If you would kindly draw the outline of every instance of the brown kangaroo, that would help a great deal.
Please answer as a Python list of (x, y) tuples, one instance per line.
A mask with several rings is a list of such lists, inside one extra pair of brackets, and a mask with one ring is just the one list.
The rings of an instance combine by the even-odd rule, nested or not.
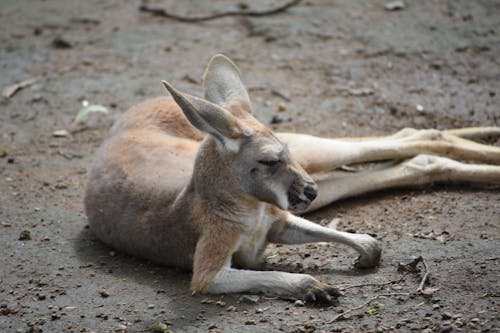
[[(113, 127), (110, 135), (99, 150), (90, 175), (85, 197), (85, 209), (92, 231), (104, 242), (115, 249), (163, 264), (193, 270), (191, 288), (196, 292), (216, 293), (257, 292), (305, 299), (311, 302), (333, 302), (339, 294), (338, 290), (306, 274), (254, 270), (263, 263), (263, 253), (268, 243), (297, 244), (311, 242), (339, 242), (355, 249), (360, 255), (355, 265), (363, 268), (376, 266), (380, 260), (381, 248), (379, 241), (366, 234), (353, 234), (321, 226), (293, 214), (318, 209), (336, 200), (379, 189), (419, 185), (432, 182), (460, 181), (500, 185), (500, 148), (467, 140), (490, 135), (500, 136), (500, 127), (469, 128), (445, 131), (405, 129), (389, 137), (357, 139), (328, 139), (299, 134), (274, 133), (253, 117), (249, 97), (236, 65), (224, 55), (216, 55), (211, 59), (204, 76), (205, 98), (195, 97), (179, 91), (167, 82), (163, 82), (172, 97), (164, 97), (148, 100), (131, 108)], [(355, 163), (394, 160), (394, 164), (377, 169), (340, 175), (332, 172), (339, 167)], [(448, 158), (476, 161), (484, 164), (465, 164)]]

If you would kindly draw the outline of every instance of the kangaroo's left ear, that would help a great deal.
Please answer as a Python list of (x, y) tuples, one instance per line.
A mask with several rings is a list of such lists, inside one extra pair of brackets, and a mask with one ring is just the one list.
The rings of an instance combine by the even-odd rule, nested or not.
[(239, 150), (240, 143), (238, 139), (247, 136), (251, 134), (251, 129), (245, 126), (242, 121), (223, 108), (209, 101), (179, 91), (166, 81), (162, 81), (166, 88), (179, 106), (190, 123), (199, 130), (209, 134), (215, 138), (220, 144), (228, 150), (235, 152)]
[(247, 90), (242, 81), (240, 72), (236, 65), (227, 57), (221, 54), (213, 56), (208, 65), (203, 78), (203, 83), (206, 99), (228, 110), (236, 116), (241, 116), (252, 113), (251, 106)]

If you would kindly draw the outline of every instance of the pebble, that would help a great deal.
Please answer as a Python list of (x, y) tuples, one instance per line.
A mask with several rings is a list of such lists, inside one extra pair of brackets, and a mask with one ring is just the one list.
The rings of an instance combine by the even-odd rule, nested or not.
[(441, 318), (445, 320), (447, 319), (451, 319), (453, 317), (451, 313), (447, 312), (443, 312), (441, 317), (443, 317)]
[(30, 240), (32, 239), (31, 234), (29, 230), (23, 230), (20, 234), (18, 239), (22, 241)]
[(69, 132), (65, 129), (61, 129), (63, 130), (57, 130), (52, 133), (52, 136), (58, 138), (62, 137), (66, 137), (69, 136)]
[(149, 331), (153, 333), (166, 333), (168, 328), (167, 325), (161, 322), (159, 322), (154, 324), (150, 327)]
[(453, 326), (447, 324), (443, 324), (445, 325), (442, 325), (440, 331), (441, 333), (445, 333), (452, 332), (453, 330)]
[(278, 105), (278, 110), (279, 112), (283, 112), (287, 110), (287, 104), (283, 102), (280, 102)]
[(256, 295), (242, 295), (239, 297), (239, 301), (241, 302), (250, 303), (254, 303), (254, 304), (259, 302), (260, 297)]
[(202, 304), (213, 304), (214, 302), (213, 300), (206, 298), (203, 299), (199, 302)]
[(403, 1), (392, 1), (385, 4), (384, 7), (386, 10), (391, 11), (401, 10), (405, 8), (405, 5)]
[(274, 115), (271, 120), (271, 124), (278, 124), (284, 122), (284, 118), (278, 115)]
[(215, 303), (215, 304), (219, 306), (224, 307), (226, 304), (226, 302), (220, 301), (220, 300)]
[(303, 307), (304, 305), (304, 301), (300, 300), (296, 300), (294, 304), (296, 307)]
[(127, 326), (122, 324), (118, 324), (115, 330), (117, 332), (121, 332), (126, 331), (127, 327)]
[(102, 296), (100, 297), (106, 298), (110, 296), (109, 292), (105, 289), (101, 289), (99, 292), (99, 294)]

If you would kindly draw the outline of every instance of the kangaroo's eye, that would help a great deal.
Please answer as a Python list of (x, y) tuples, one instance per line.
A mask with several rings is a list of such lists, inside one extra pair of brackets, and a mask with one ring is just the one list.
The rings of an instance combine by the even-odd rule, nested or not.
[(269, 160), (261, 160), (257, 162), (259, 163), (266, 166), (272, 167), (278, 165), (281, 161), (277, 159), (273, 159)]

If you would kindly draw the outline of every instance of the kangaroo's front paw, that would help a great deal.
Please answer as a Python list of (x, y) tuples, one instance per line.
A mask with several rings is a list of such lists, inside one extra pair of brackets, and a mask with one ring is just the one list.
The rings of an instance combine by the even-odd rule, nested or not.
[(305, 289), (305, 296), (304, 298), (307, 303), (310, 303), (322, 305), (334, 305), (338, 304), (337, 298), (342, 295), (340, 291), (336, 288), (324, 283), (320, 282), (313, 278)]
[(375, 267), (379, 264), (381, 256), (382, 250), (381, 243), (377, 240), (369, 235), (365, 234), (356, 234), (355, 239), (357, 244), (357, 249), (360, 254), (354, 264), (356, 268), (371, 268)]

